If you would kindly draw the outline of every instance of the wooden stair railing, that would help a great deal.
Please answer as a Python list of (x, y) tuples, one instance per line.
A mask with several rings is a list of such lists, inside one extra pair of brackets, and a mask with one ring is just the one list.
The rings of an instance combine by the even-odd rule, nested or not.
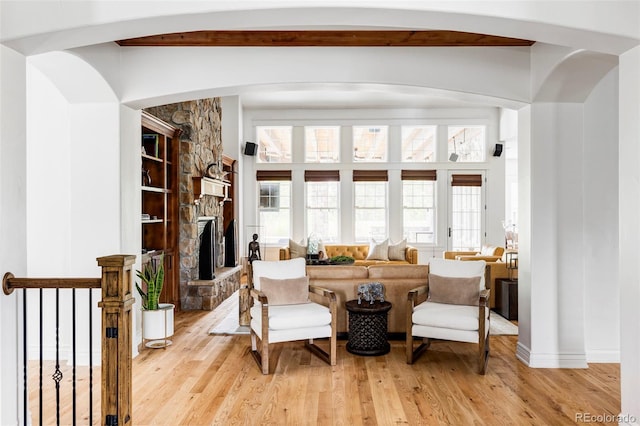
[[(132, 308), (134, 301), (132, 290), (132, 267), (136, 259), (136, 255), (112, 255), (96, 259), (102, 270), (102, 278), (17, 278), (9, 272), (4, 275), (2, 284), (4, 293), (8, 295), (15, 289), (85, 289), (102, 288), (102, 300), (97, 304), (102, 310), (101, 340), (102, 354), (101, 367), (102, 371), (101, 396), (101, 425), (122, 425), (131, 424), (132, 342)], [(25, 394), (25, 422), (27, 413), (27, 399)]]

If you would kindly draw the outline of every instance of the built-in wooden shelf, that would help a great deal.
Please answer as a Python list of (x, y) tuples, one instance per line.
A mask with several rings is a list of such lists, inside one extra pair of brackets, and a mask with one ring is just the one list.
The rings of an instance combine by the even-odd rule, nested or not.
[(142, 186), (142, 191), (152, 192), (165, 193), (167, 192), (167, 190), (163, 188), (148, 186)]
[(142, 220), (142, 224), (162, 223), (163, 223), (163, 219), (149, 219), (147, 220)]

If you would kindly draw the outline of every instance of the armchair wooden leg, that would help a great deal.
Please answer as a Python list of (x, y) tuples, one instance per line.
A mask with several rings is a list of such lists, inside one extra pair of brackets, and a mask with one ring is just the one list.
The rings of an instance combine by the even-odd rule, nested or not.
[(315, 344), (313, 339), (309, 339), (308, 341), (305, 341), (305, 346), (309, 350), (314, 354), (331, 366), (335, 366), (337, 362), (336, 360), (337, 340), (336, 336), (331, 336), (329, 344), (330, 348), (328, 353), (320, 347), (316, 344)]
[(252, 328), (250, 332), (251, 336), (251, 343), (252, 347), (251, 352), (252, 356), (258, 365), (264, 375), (269, 374), (269, 345), (267, 339), (260, 339), (260, 350), (257, 349), (257, 339), (259, 339)]
[(485, 340), (484, 338), (484, 344), (480, 346), (479, 368), (479, 372), (481, 375), (485, 375), (487, 370), (488, 363), (490, 350), (490, 340), (488, 334)]
[(405, 348), (407, 364), (412, 364), (427, 350), (430, 345), (431, 341), (429, 338), (423, 338), (421, 344), (417, 348), (413, 349), (414, 342), (410, 332), (408, 332), (406, 339), (406, 348)]
[(414, 359), (413, 358), (413, 337), (410, 329), (406, 333), (405, 351), (406, 357), (406, 363), (409, 364), (413, 364)]

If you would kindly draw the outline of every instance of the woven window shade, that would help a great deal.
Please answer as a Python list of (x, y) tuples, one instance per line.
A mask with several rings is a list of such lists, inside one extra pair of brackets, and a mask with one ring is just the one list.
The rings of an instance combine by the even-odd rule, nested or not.
[(436, 170), (401, 170), (401, 180), (426, 180), (435, 181), (437, 178), (437, 174)]
[(477, 174), (452, 174), (451, 186), (482, 186), (482, 175)]
[(257, 170), (256, 173), (256, 180), (261, 181), (291, 181), (292, 177), (291, 170)]
[(306, 182), (312, 182), (335, 181), (340, 181), (340, 175), (338, 170), (306, 170), (304, 178)]
[(388, 181), (388, 170), (353, 170), (353, 182), (362, 181)]

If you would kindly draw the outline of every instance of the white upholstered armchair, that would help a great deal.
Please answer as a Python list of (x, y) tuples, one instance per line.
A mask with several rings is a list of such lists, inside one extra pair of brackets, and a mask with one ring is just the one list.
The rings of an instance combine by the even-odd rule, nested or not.
[[(486, 261), (468, 261), (437, 259), (432, 259), (429, 264), (429, 284), (409, 291), (407, 305), (406, 359), (408, 364), (412, 364), (430, 345), (430, 339), (450, 340), (478, 344), (479, 354), (479, 374), (486, 374), (489, 351), (489, 320), (490, 316), (489, 299), (489, 289), (485, 288)], [(421, 344), (414, 350), (414, 337), (422, 338)]]
[[(273, 343), (301, 340), (306, 340), (305, 345), (312, 352), (331, 365), (336, 365), (337, 325), (337, 304), (335, 294), (329, 290), (310, 285), (306, 273), (306, 262), (303, 257), (289, 260), (279, 261), (252, 261), (252, 287), (250, 291), (255, 303), (250, 310), (251, 319), (250, 326), (252, 354), (264, 374), (269, 374), (269, 345)], [(329, 338), (328, 351), (318, 346), (313, 339)]]

